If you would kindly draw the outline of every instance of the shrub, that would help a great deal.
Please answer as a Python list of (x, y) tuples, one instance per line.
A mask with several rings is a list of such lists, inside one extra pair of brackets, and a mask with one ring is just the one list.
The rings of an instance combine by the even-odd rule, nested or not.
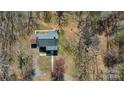
[(104, 62), (105, 66), (110, 67), (115, 66), (113, 65), (117, 64), (118, 60), (117, 62), (117, 57), (113, 51), (109, 50), (107, 50), (104, 57)]
[(124, 70), (123, 65), (120, 70), (119, 68), (119, 76), (120, 80), (124, 80)]
[(90, 18), (92, 23), (95, 24), (99, 21), (100, 17), (100, 12), (96, 11), (98, 12), (90, 12)]
[(120, 44), (118, 45), (123, 45), (124, 43), (124, 30), (120, 31), (118, 31), (115, 37), (115, 40)]

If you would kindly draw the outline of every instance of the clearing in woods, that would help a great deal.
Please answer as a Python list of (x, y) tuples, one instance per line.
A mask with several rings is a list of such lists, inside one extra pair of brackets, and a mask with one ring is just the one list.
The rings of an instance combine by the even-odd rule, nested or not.
[[(51, 57), (49, 56), (39, 56), (39, 52), (38, 49), (34, 49), (33, 52), (33, 62), (36, 74), (33, 79), (36, 80), (51, 80)], [(71, 55), (69, 55), (68, 51), (58, 49), (60, 50), (58, 51), (61, 51), (58, 56), (60, 56), (66, 59), (63, 60), (65, 61), (64, 68), (65, 72), (64, 76), (64, 80), (68, 81), (69, 79), (69, 81), (72, 80), (77, 80), (76, 76), (75, 78), (76, 74), (75, 69), (75, 64), (73, 58), (73, 56)], [(64, 36), (67, 37), (73, 41), (74, 40), (75, 42), (77, 38), (78, 39), (77, 35), (73, 32), (76, 31), (77, 22), (70, 22), (67, 26), (63, 27), (64, 32)], [(46, 29), (50, 28), (54, 28), (55, 30), (56, 26), (56, 25), (51, 24), (47, 24), (43, 22), (41, 22), (41, 25)], [(63, 54), (60, 53), (65, 53)]]

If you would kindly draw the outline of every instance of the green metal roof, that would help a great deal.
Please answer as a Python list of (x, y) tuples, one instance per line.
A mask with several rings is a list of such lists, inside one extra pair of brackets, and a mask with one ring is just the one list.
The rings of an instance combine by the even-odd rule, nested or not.
[(47, 33), (39, 34), (35, 35), (39, 38), (37, 39), (58, 39), (58, 33), (55, 31), (48, 31)]

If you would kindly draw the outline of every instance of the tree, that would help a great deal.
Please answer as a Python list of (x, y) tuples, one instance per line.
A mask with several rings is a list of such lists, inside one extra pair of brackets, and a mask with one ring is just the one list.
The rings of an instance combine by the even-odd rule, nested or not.
[(45, 11), (44, 14), (44, 20), (46, 23), (50, 23), (51, 22), (52, 14), (51, 12), (47, 11)]
[[(28, 76), (27, 76), (23, 79), (27, 80), (28, 77), (29, 76), (31, 75), (32, 67), (31, 62), (32, 64), (32, 62), (29, 57), (22, 59), (24, 58), (20, 58), (21, 62), (15, 57), (20, 54), (18, 54), (17, 51), (21, 51), (24, 49), (22, 48), (18, 48), (18, 49), (15, 53), (15, 48), (18, 42), (20, 38), (26, 39), (28, 35), (33, 32), (33, 30), (37, 28), (37, 24), (36, 20), (34, 16), (36, 13), (35, 11), (33, 16), (33, 12), (22, 12), (6, 11), (8, 12), (4, 11), (6, 12), (0, 12), (0, 38), (1, 48), (1, 52), (2, 52), (0, 56), (1, 58), (1, 66), (4, 65), (2, 66), (6, 65), (10, 65), (8, 66), (10, 67), (18, 63), (18, 61), (20, 62), (20, 68), (24, 69), (23, 68), (24, 65), (25, 68), (24, 67), (25, 71), (24, 71)], [(22, 44), (18, 44), (18, 47), (22, 46), (20, 45)], [(25, 62), (24, 61), (28, 61), (26, 65)], [(23, 64), (22, 64), (23, 62), (25, 63)], [(26, 67), (28, 69), (25, 69)], [(12, 78), (14, 76), (13, 74)], [(9, 77), (11, 77), (10, 75)], [(9, 70), (8, 71), (9, 73)]]
[(58, 58), (56, 58), (54, 65), (54, 71), (52, 73), (52, 79), (55, 81), (60, 81), (64, 80), (64, 59), (60, 57)]
[[(97, 68), (99, 67), (96, 67), (97, 62), (96, 55), (92, 55), (91, 57), (91, 53), (94, 54), (96, 50), (97, 50), (99, 45), (99, 41), (96, 35), (95, 36), (96, 29), (95, 27), (97, 26), (94, 26), (98, 24), (97, 23), (93, 23), (93, 21), (94, 21), (92, 16), (90, 12), (89, 12), (85, 14), (82, 13), (84, 12), (80, 12), (80, 18), (78, 27), (80, 35), (79, 39), (78, 48), (78, 53), (80, 53), (76, 56), (81, 56), (78, 58), (80, 58), (78, 66), (80, 74), (80, 79), (83, 80), (89, 80), (91, 75), (90, 74), (91, 72), (89, 70), (91, 60), (93, 63), (94, 61), (94, 69), (92, 70), (95, 70)], [(87, 17), (86, 17), (84, 21), (84, 17), (82, 16), (87, 15)], [(94, 14), (95, 16), (95, 13)], [(94, 45), (95, 44), (97, 45)]]

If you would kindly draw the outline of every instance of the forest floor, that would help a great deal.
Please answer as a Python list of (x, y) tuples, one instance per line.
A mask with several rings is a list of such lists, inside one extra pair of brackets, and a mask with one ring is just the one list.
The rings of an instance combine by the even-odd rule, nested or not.
[(104, 34), (100, 36), (98, 36), (100, 44), (99, 45), (100, 48), (97, 55), (97, 61), (98, 63), (97, 64), (99, 68), (99, 70), (104, 71), (105, 71), (104, 63), (102, 62), (104, 62), (103, 58), (104, 60), (104, 55), (106, 51), (107, 45), (107, 40)]

